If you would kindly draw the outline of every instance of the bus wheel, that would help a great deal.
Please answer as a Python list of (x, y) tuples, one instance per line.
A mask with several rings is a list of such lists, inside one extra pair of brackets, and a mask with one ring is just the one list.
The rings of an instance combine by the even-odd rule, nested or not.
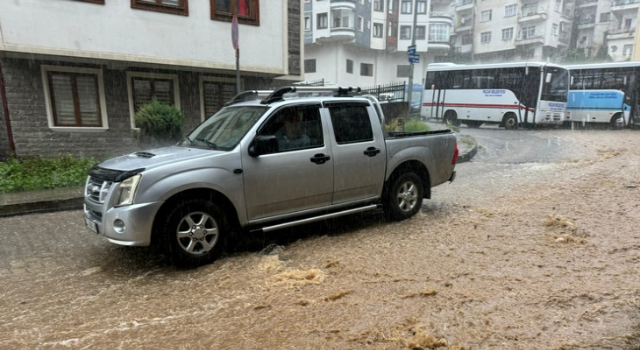
[(614, 115), (610, 121), (610, 127), (613, 129), (618, 129), (623, 127), (624, 125), (624, 120), (623, 116), (619, 113), (615, 114)]
[(512, 130), (518, 129), (518, 121), (516, 115), (512, 113), (507, 113), (504, 118), (503, 120), (503, 124), (505, 129), (514, 129)]
[(450, 110), (446, 112), (444, 116), (443, 121), (445, 124), (450, 125), (457, 127), (461, 125), (461, 122), (459, 121), (455, 112)]

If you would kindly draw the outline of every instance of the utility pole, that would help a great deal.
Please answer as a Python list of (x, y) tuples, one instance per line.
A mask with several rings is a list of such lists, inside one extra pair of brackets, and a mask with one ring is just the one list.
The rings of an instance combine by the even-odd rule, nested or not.
[(411, 113), (412, 99), (413, 86), (414, 64), (419, 62), (419, 56), (416, 50), (416, 34), (417, 18), (418, 4), (418, 0), (414, 0), (413, 22), (411, 40), (411, 46), (408, 47), (408, 55), (410, 66), (409, 78), (408, 87), (407, 94), (408, 92), (408, 104), (409, 118)]

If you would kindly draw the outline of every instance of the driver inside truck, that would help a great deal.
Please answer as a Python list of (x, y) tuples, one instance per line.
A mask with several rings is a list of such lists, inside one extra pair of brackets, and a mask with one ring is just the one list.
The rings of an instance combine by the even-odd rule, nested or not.
[(293, 108), (288, 108), (283, 111), (284, 115), (283, 125), (281, 129), (276, 132), (276, 137), (278, 141), (279, 151), (298, 149), (307, 147), (311, 144), (310, 139), (302, 130), (300, 124), (300, 117), (297, 111)]

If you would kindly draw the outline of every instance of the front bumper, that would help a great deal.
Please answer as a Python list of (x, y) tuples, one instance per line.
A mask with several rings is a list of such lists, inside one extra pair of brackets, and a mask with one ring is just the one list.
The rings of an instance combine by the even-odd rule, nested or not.
[(89, 200), (85, 199), (84, 212), (86, 225), (93, 231), (93, 227), (92, 222), (95, 226), (95, 232), (106, 237), (111, 243), (128, 246), (146, 246), (150, 245), (154, 219), (156, 214), (163, 202), (156, 202), (137, 204), (119, 207), (113, 207), (103, 211), (102, 204), (93, 203)]

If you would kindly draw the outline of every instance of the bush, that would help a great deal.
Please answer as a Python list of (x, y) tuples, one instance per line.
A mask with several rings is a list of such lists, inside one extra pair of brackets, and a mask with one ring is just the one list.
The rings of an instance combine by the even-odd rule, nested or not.
[(4, 193), (57, 188), (75, 186), (80, 186), (85, 184), (89, 169), (98, 162), (93, 158), (76, 158), (71, 155), (62, 155), (55, 158), (31, 157), (22, 159), (10, 158), (4, 162), (0, 162), (0, 193)]
[(183, 137), (182, 130), (184, 119), (183, 113), (175, 107), (158, 101), (154, 98), (151, 102), (142, 106), (134, 116), (135, 124), (140, 130), (138, 137), (140, 142), (146, 146), (164, 146), (177, 143)]

